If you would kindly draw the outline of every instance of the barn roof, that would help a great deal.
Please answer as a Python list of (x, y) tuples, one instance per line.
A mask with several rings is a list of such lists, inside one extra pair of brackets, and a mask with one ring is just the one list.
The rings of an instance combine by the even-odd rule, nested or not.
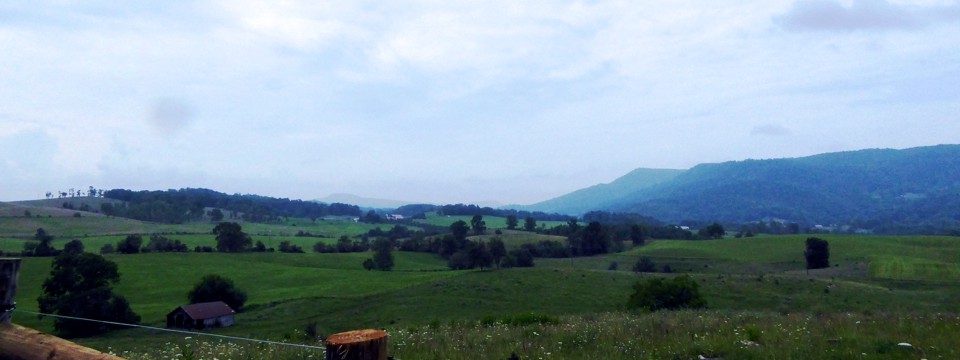
[(216, 301), (214, 302), (210, 302), (193, 304), (180, 306), (187, 315), (196, 320), (213, 318), (233, 314), (236, 312), (228, 305), (221, 301)]

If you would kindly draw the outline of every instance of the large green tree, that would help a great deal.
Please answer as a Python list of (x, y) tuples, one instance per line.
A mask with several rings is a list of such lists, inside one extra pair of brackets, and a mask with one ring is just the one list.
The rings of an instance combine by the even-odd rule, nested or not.
[(240, 252), (245, 251), (252, 246), (252, 240), (247, 234), (242, 231), (242, 227), (238, 224), (234, 222), (221, 222), (211, 231), (216, 235), (217, 247), (218, 251), (225, 252)]
[(482, 215), (474, 215), (471, 220), (471, 227), (475, 235), (481, 235), (485, 233), (486, 229), (486, 224), (484, 220)]
[(372, 260), (373, 262), (373, 268), (382, 271), (390, 271), (394, 266), (394, 258), (392, 253), (393, 245), (389, 239), (379, 238), (374, 241), (371, 247), (374, 252)]
[(572, 242), (572, 244), (579, 245), (579, 255), (589, 256), (606, 253), (609, 251), (611, 244), (607, 230), (598, 222), (594, 221), (589, 223), (580, 233), (572, 236), (580, 235), (580, 242)]
[(53, 236), (49, 234), (46, 230), (42, 228), (38, 228), (35, 233), (34, 238), (34, 240), (41, 241), (51, 241), (55, 238)]
[(472, 265), (480, 268), (481, 272), (485, 268), (490, 268), (493, 263), (493, 257), (486, 243), (478, 241), (471, 247), (468, 250)]
[(141, 234), (131, 234), (117, 244), (116, 249), (117, 253), (130, 254), (135, 254), (140, 252), (143, 241)]
[(699, 235), (711, 239), (722, 239), (725, 234), (725, 228), (720, 224), (715, 222), (715, 223), (709, 225), (699, 231)]
[(511, 214), (506, 217), (506, 222), (507, 228), (511, 230), (515, 229), (518, 225), (518, 219), (516, 215)]
[[(126, 298), (112, 292), (112, 285), (120, 281), (120, 276), (117, 265), (99, 255), (90, 253), (64, 253), (56, 258), (51, 264), (50, 276), (42, 283), (43, 293), (38, 299), (39, 309), (43, 313), (130, 324), (138, 324), (141, 318), (132, 311)], [(53, 327), (63, 336), (67, 337), (96, 335), (122, 326), (94, 322), (55, 318)]]
[(450, 225), (451, 234), (452, 233), (455, 240), (465, 240), (469, 231), (469, 227), (466, 222), (462, 220), (459, 220)]
[(488, 245), (491, 256), (492, 256), (494, 265), (499, 269), (500, 268), (502, 259), (507, 255), (507, 251), (504, 242), (499, 237), (495, 237), (488, 242)]
[(531, 216), (529, 216), (525, 218), (524, 229), (527, 231), (534, 231), (536, 228), (536, 224), (537, 226), (536, 220)]
[(38, 228), (34, 236), (34, 240), (37, 240), (37, 243), (28, 242), (24, 243), (24, 250), (23, 252), (24, 256), (38, 256), (40, 257), (53, 256), (57, 255), (57, 251), (53, 248), (52, 243), (54, 237), (50, 235), (42, 228)]
[(62, 253), (67, 254), (71, 254), (76, 255), (80, 254), (84, 252), (84, 245), (79, 239), (74, 239), (65, 244)]
[(232, 280), (217, 274), (207, 274), (187, 293), (188, 300), (191, 304), (218, 301), (222, 301), (238, 312), (242, 310), (244, 304), (247, 299), (247, 295), (245, 291), (236, 288)]

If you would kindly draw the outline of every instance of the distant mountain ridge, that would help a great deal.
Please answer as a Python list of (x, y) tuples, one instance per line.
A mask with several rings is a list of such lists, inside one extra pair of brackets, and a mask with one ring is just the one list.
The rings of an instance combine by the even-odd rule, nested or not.
[(608, 184), (600, 184), (578, 190), (562, 196), (531, 205), (512, 205), (508, 207), (520, 210), (528, 210), (577, 215), (593, 210), (601, 209), (611, 202), (615, 202), (640, 190), (671, 180), (687, 170), (671, 169), (658, 169), (638, 168)]
[(390, 209), (396, 208), (416, 202), (398, 200), (371, 198), (364, 197), (352, 194), (342, 193), (337, 193), (313, 200), (315, 201), (325, 203), (340, 203), (351, 204), (367, 208)]
[[(425, 202), (396, 200), (389, 199), (369, 198), (353, 194), (341, 193), (336, 193), (312, 201), (324, 203), (342, 203), (351, 204), (366, 208), (385, 209), (394, 209), (399, 208), (405, 205), (418, 204), (428, 204)], [(503, 204), (495, 201), (480, 201), (471, 203), (483, 207), (501, 207)]]
[[(687, 220), (718, 221), (737, 223), (775, 218), (806, 224), (848, 224), (895, 233), (900, 228), (947, 228), (960, 226), (960, 145), (940, 145), (899, 150), (874, 149), (822, 154), (799, 158), (736, 161), (699, 165), (661, 182), (636, 187), (631, 191), (617, 186), (617, 196), (601, 191), (605, 187), (598, 185), (527, 207), (539, 211), (561, 211), (576, 214), (591, 210), (634, 212), (671, 222)], [(593, 209), (563, 207), (575, 198), (592, 205)]]

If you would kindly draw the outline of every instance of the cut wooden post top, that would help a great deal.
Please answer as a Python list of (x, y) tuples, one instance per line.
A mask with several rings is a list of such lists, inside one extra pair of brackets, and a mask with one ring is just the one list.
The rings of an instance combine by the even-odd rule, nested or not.
[(339, 333), (329, 336), (326, 340), (327, 345), (345, 345), (368, 342), (368, 341), (381, 339), (387, 337), (387, 333), (383, 330), (367, 329), (356, 330)]

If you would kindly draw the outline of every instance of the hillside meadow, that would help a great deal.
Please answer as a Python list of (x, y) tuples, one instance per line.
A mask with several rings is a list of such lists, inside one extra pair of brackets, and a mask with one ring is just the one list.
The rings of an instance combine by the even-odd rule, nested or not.
[[(255, 241), (292, 241), (308, 251), (303, 254), (267, 253), (158, 253), (106, 256), (118, 264), (122, 277), (115, 290), (126, 297), (146, 325), (163, 327), (165, 314), (186, 302), (186, 292), (205, 274), (215, 273), (233, 279), (250, 297), (235, 326), (212, 333), (317, 345), (320, 341), (305, 335), (312, 328), (318, 337), (358, 328), (385, 328), (391, 335), (391, 355), (407, 359), (507, 358), (514, 351), (523, 358), (696, 358), (701, 355), (736, 358), (954, 358), (960, 348), (959, 289), (960, 238), (940, 237), (821, 236), (830, 242), (832, 268), (805, 272), (802, 254), (806, 236), (764, 236), (706, 241), (656, 241), (618, 253), (571, 259), (537, 259), (535, 268), (449, 271), (445, 260), (432, 254), (394, 252), (396, 267), (390, 272), (366, 271), (360, 265), (371, 253), (320, 254), (309, 251), (315, 241), (334, 241), (341, 235), (356, 236), (375, 226), (342, 221), (325, 222), (294, 219), (285, 224), (242, 224)], [(74, 341), (134, 358), (163, 359), (191, 354), (196, 358), (298, 358), (322, 355), (259, 345), (235, 343), (134, 328)], [(130, 220), (91, 216), (78, 218), (41, 218), (42, 223), (19, 223), (17, 217), (0, 217), (0, 249), (22, 250), (24, 226), (47, 225), (58, 249), (70, 238), (50, 229), (59, 229), (70, 235), (96, 228), (81, 239), (89, 251), (122, 239)], [(624, 309), (636, 281), (681, 273), (693, 276), (709, 306), (706, 310), (641, 314)], [(50, 258), (24, 258), (17, 299), (19, 310), (36, 311), (42, 283), (50, 270)], [(161, 228), (190, 246), (215, 244), (209, 224), (165, 225), (140, 223), (146, 229)], [(501, 236), (509, 246), (561, 238), (504, 230)], [(645, 256), (661, 267), (668, 265), (675, 273), (634, 273), (630, 267)], [(52, 320), (16, 313), (15, 323), (52, 332)], [(321, 234), (326, 238), (294, 237), (297, 230)], [(899, 342), (910, 342), (914, 348), (897, 347)]]

